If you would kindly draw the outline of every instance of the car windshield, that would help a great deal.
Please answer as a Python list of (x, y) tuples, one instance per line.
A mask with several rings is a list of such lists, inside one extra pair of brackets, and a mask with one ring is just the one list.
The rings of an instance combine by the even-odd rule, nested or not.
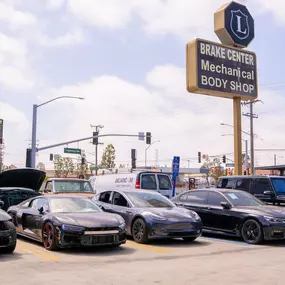
[(52, 213), (75, 213), (94, 212), (100, 212), (101, 210), (99, 207), (90, 200), (86, 198), (69, 197), (65, 198), (51, 198), (50, 201), (50, 209)]
[(264, 203), (254, 197), (253, 196), (246, 192), (240, 191), (242, 192), (226, 192), (224, 193), (228, 200), (235, 206), (260, 206), (264, 205)]
[(141, 192), (137, 191), (139, 192), (125, 192), (128, 197), (134, 205), (135, 207), (142, 208), (164, 208), (175, 207), (175, 205), (169, 200), (165, 197), (157, 193), (145, 193)]
[(69, 181), (63, 180), (56, 180), (58, 181), (54, 181), (55, 192), (59, 192), (64, 193), (73, 192), (78, 193), (76, 192), (83, 193), (92, 193), (93, 191), (92, 187), (89, 181), (81, 181), (73, 180)]
[(285, 179), (277, 178), (271, 178), (271, 181), (275, 191), (277, 195), (285, 195)]

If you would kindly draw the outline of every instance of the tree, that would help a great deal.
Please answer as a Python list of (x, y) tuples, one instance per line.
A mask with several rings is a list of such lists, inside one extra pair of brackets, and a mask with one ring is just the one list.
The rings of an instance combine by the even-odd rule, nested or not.
[(45, 171), (45, 166), (43, 162), (39, 162), (36, 168), (40, 170)]
[(202, 167), (208, 169), (208, 173), (203, 176), (206, 178), (206, 182), (208, 186), (209, 184), (209, 177), (215, 178), (214, 179), (216, 184), (218, 182), (218, 178), (224, 174), (222, 170), (221, 163), (220, 159), (216, 158), (211, 161), (209, 158), (206, 158), (206, 159)]
[(67, 157), (63, 157), (60, 155), (56, 155), (54, 161), (55, 177), (67, 177), (69, 173), (73, 173), (75, 168), (74, 164), (71, 158)]
[(112, 144), (108, 144), (110, 145), (107, 145), (103, 153), (100, 167), (104, 169), (111, 169), (115, 168), (115, 149), (113, 145)]
[(120, 164), (119, 167), (120, 168), (125, 168), (125, 165), (124, 164)]
[(82, 164), (82, 158), (85, 158), (86, 161), (86, 156), (85, 154), (81, 154), (83, 155), (79, 157), (79, 161), (76, 165), (75, 168), (75, 172), (78, 177), (82, 175), (83, 175), (85, 178), (88, 173), (89, 167), (87, 163), (86, 164)]

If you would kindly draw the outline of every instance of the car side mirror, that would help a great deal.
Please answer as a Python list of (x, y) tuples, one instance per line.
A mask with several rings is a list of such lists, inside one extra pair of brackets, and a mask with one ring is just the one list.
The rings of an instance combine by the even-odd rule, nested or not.
[(39, 213), (43, 213), (44, 211), (44, 207), (42, 206), (38, 209)]
[(221, 202), (221, 206), (225, 209), (231, 209), (231, 205), (229, 203), (225, 202)]
[(269, 196), (274, 196), (274, 195), (273, 191), (269, 190), (267, 190), (263, 192), (264, 195)]
[(4, 206), (4, 202), (0, 200), (0, 208), (1, 210)]

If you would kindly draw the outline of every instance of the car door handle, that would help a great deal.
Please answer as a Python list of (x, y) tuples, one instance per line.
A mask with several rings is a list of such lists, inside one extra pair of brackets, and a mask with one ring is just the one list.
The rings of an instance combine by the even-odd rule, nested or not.
[(128, 210), (127, 209), (126, 213), (131, 214), (133, 212)]

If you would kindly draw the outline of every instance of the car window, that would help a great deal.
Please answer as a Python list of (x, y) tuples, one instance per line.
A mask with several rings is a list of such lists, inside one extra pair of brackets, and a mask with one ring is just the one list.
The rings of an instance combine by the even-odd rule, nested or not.
[(110, 200), (111, 191), (107, 191), (109, 192), (104, 192), (100, 194), (98, 200), (105, 203), (111, 203)]
[(52, 182), (50, 181), (48, 182), (47, 182), (45, 190), (48, 192), (52, 192)]
[(144, 189), (156, 190), (157, 189), (156, 178), (154, 174), (144, 174), (142, 175), (141, 184), (141, 188)]
[(179, 198), (179, 201), (183, 201), (181, 202), (186, 201), (187, 201), (188, 195), (188, 193), (184, 193), (186, 194), (182, 194)]
[(169, 177), (166, 175), (162, 175), (158, 174), (159, 188), (161, 190), (171, 190), (172, 188), (171, 182)]
[(46, 199), (42, 198), (40, 198), (32, 200), (29, 207), (37, 210), (42, 207), (45, 209), (43, 210), (48, 210), (48, 203)]
[(206, 200), (206, 198), (207, 192), (198, 190), (198, 191), (193, 192), (189, 193), (188, 192), (187, 200), (185, 200), (189, 203), (201, 204), (205, 204)]
[(251, 179), (240, 179), (238, 180), (237, 180), (235, 189), (247, 191), (245, 192), (249, 192), (250, 191)]
[(263, 194), (265, 190), (266, 191), (272, 190), (271, 189), (269, 182), (269, 179), (263, 178), (259, 178), (261, 179), (256, 179), (256, 182), (254, 192), (253, 194)]
[(222, 181), (219, 188), (221, 188), (232, 189), (233, 187), (233, 179), (222, 179)]
[(217, 206), (221, 206), (221, 202), (228, 202), (220, 193), (214, 192), (209, 192), (208, 197), (208, 205)]
[(114, 205), (125, 207), (128, 207), (128, 203), (126, 199), (125, 199), (123, 195), (119, 194), (121, 193), (114, 192), (112, 201)]

